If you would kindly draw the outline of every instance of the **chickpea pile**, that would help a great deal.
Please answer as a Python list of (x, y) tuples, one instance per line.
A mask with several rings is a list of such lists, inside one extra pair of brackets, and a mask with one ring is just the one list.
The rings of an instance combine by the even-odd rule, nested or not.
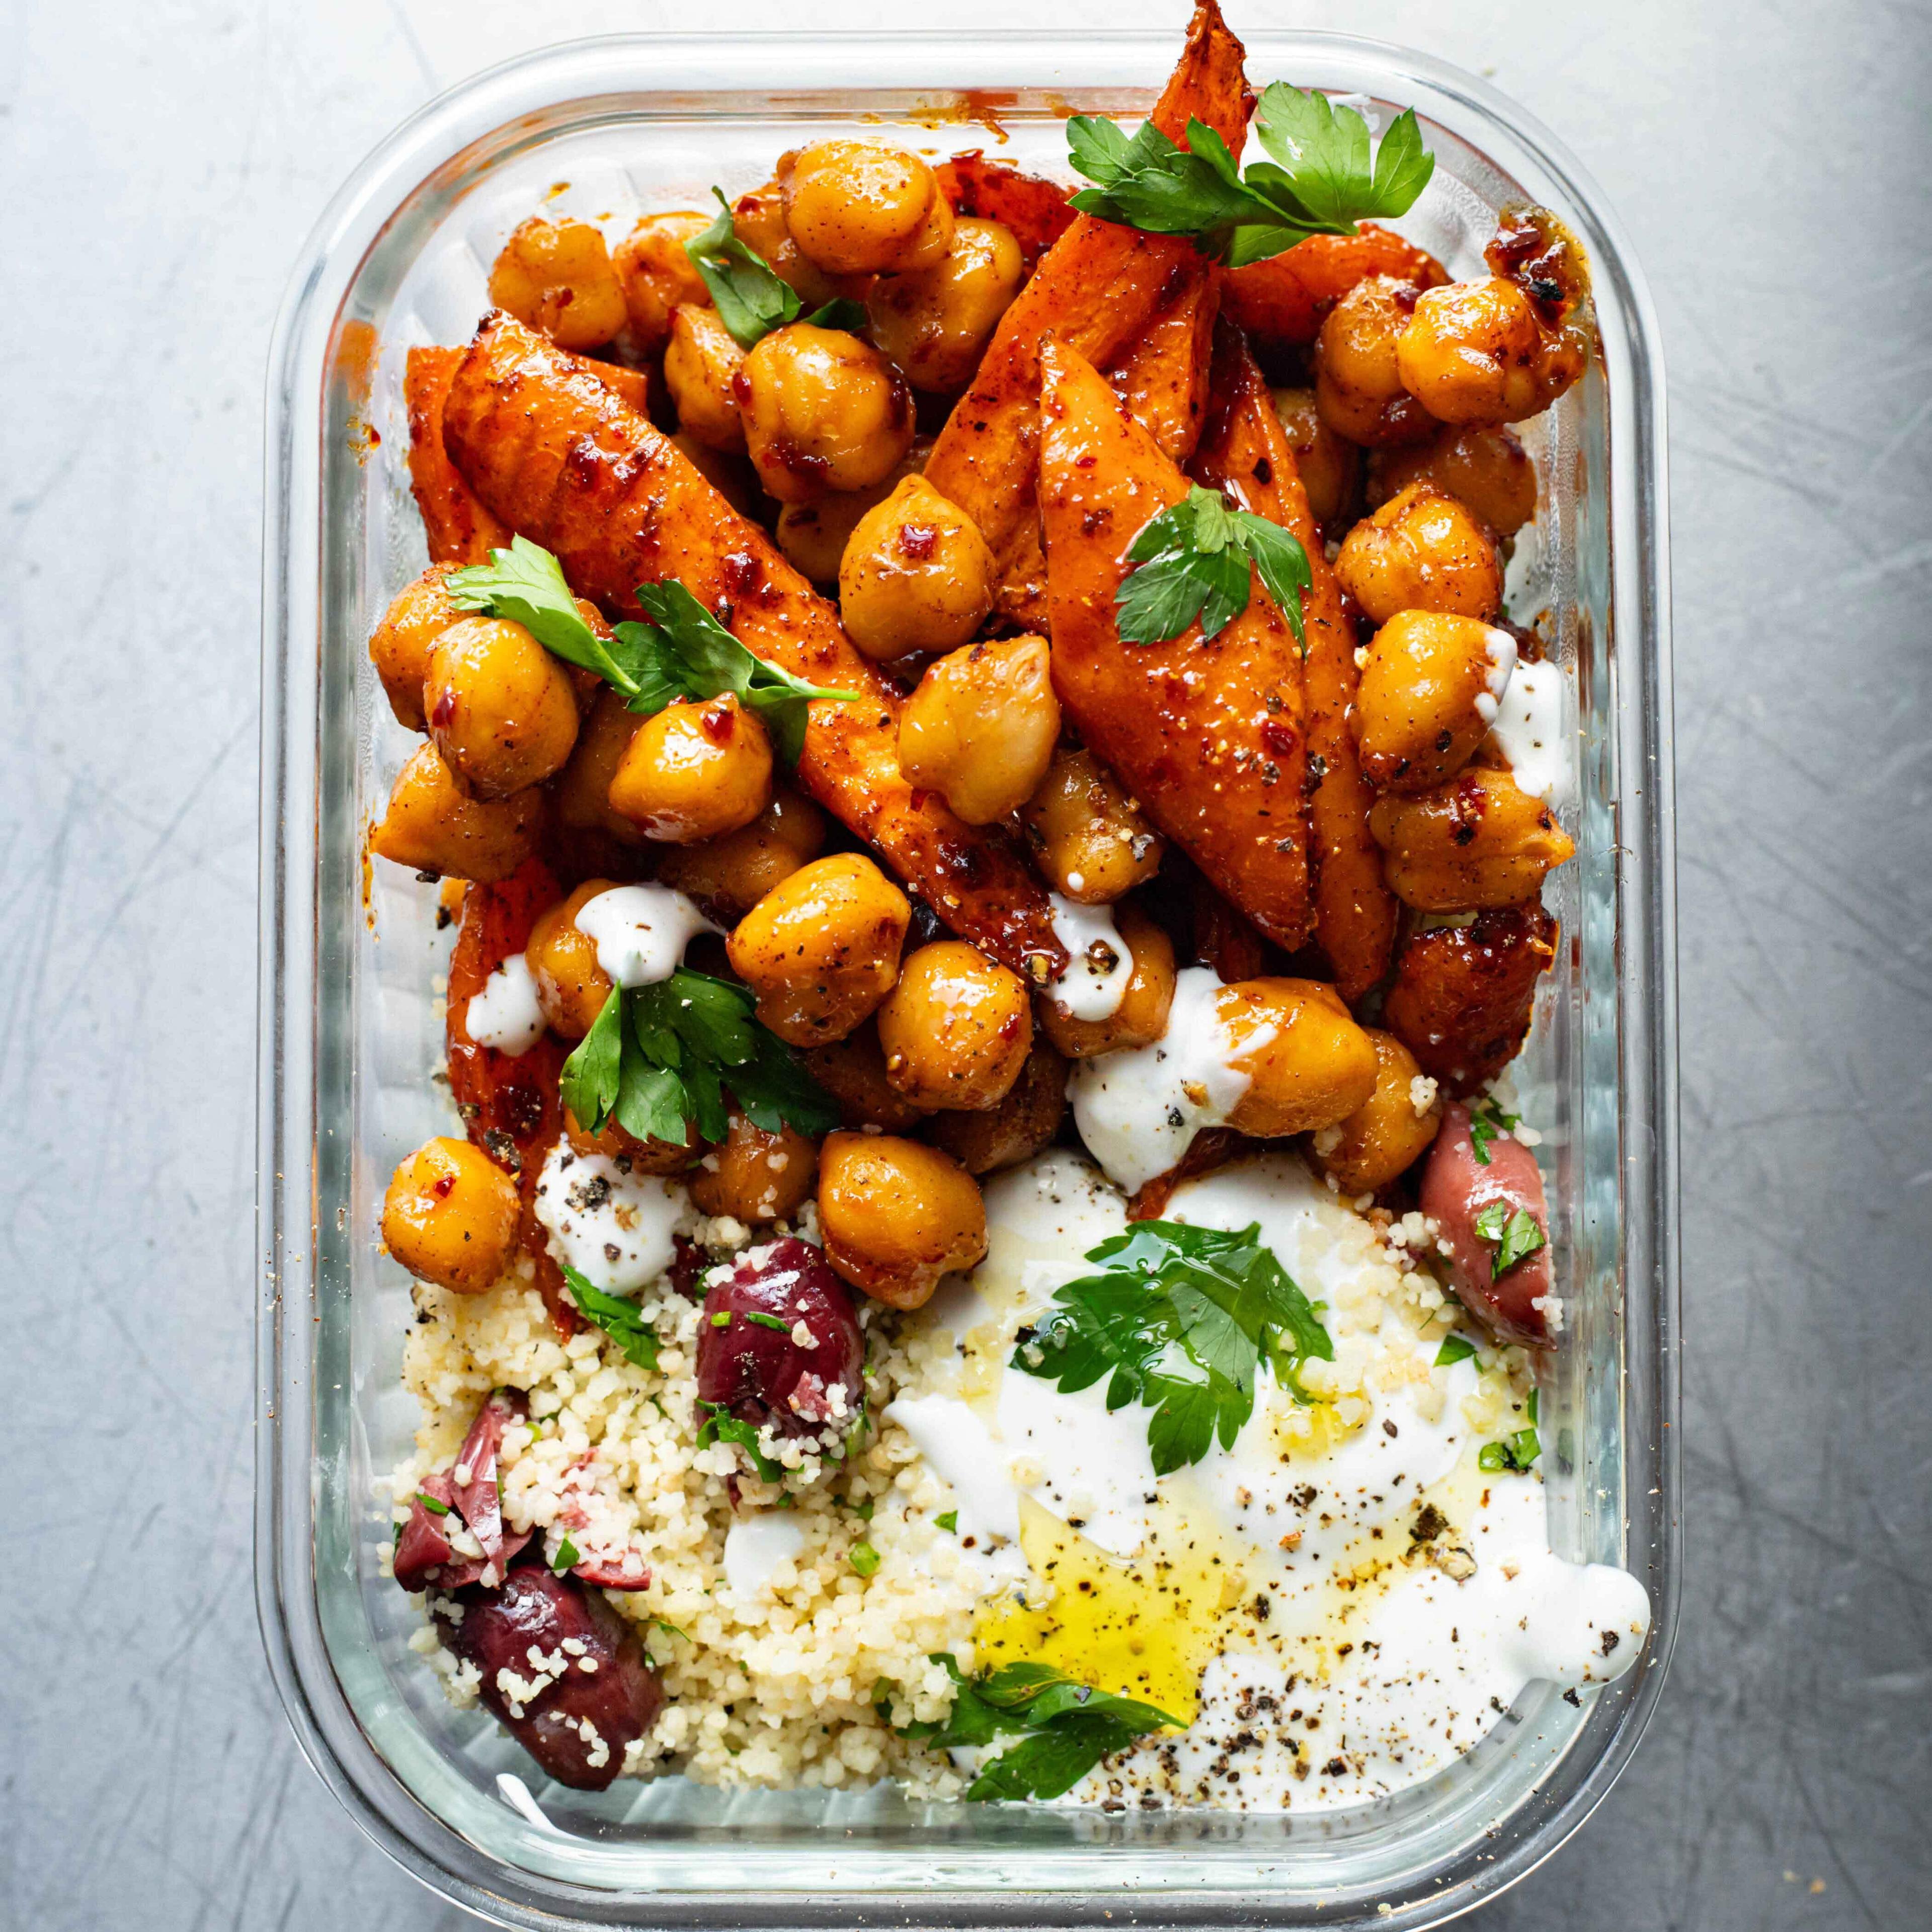
[[(730, 972), (836, 1108), (841, 1125), (824, 1138), (758, 1125), (734, 1105), (722, 1140), (678, 1148), (563, 1121), (573, 1145), (680, 1178), (702, 1214), (754, 1227), (791, 1224), (814, 1207), (826, 1257), (853, 1288), (896, 1309), (914, 1309), (986, 1249), (980, 1178), (1028, 1159), (1066, 1132), (1070, 1068), (1162, 1040), (1187, 956), (1170, 880), (1195, 876), (1125, 784), (1070, 731), (1055, 690), (1052, 639), (1012, 632), (994, 615), (1000, 570), (983, 532), (922, 473), (929, 430), (968, 386), (1029, 270), (1019, 240), (998, 221), (956, 212), (925, 158), (874, 140), (827, 140), (783, 158), (770, 180), (730, 205), (734, 234), (797, 300), (797, 316), (742, 340), (690, 251), (712, 218), (689, 209), (648, 214), (614, 248), (591, 224), (532, 218), (510, 236), (489, 278), (490, 300), (566, 349), (642, 373), (643, 394), (686, 460), (836, 606), (847, 637), (897, 692), (892, 725), (902, 776), (969, 826), (1006, 826), (1046, 887), (1075, 908), (1108, 910), (1126, 991), (1105, 1018), (1082, 1018), (966, 941), (944, 935), (872, 855), (837, 832), (752, 707), (728, 691), (640, 714), (518, 622), (460, 605), (440, 564), (397, 597), (369, 642), (396, 721), (422, 736), (370, 839), (372, 852), (424, 874), (500, 886), (542, 854), (560, 890), (530, 920), (520, 956), (547, 1034), (566, 1046), (592, 1032), (614, 983), (578, 917), (602, 894), (645, 878), (688, 896), (723, 935), (705, 970)], [(1510, 426), (1544, 410), (1582, 374), (1581, 273), (1556, 314), (1492, 256), (1493, 275), (1421, 289), (1389, 274), (1366, 274), (1329, 306), (1316, 340), (1272, 395), (1360, 644), (1348, 723), (1374, 800), (1366, 826), (1411, 926), (1528, 904), (1574, 849), (1546, 800), (1520, 788), (1492, 726), (1528, 637), (1502, 622), (1511, 546), (1537, 511), (1536, 470)], [(1390, 1188), (1426, 1152), (1442, 1114), (1412, 1048), (1281, 957), (1220, 992), (1215, 1014), (1247, 1087), (1224, 1124), (1255, 1138), (1311, 1136), (1311, 1157), (1351, 1196)], [(484, 1146), (438, 1138), (397, 1169), (382, 1222), (389, 1250), (418, 1276), (460, 1294), (488, 1289), (529, 1238), (518, 1177)], [(580, 602), (584, 622), (608, 640), (604, 614)], [(1538, 230), (1545, 271), (1562, 239)]]

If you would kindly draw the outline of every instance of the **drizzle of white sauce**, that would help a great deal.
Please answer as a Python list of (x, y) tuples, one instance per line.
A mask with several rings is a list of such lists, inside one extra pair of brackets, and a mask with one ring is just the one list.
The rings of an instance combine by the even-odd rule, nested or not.
[(632, 1295), (668, 1270), (674, 1258), (674, 1236), (695, 1224), (686, 1189), (676, 1182), (635, 1172), (626, 1160), (574, 1152), (567, 1141), (560, 1141), (546, 1158), (535, 1190), (532, 1211), (550, 1235), (552, 1254), (606, 1293)]
[[(1157, 1042), (1078, 1062), (1070, 1083), (1070, 1097), (1082, 1137), (1110, 1179), (1130, 1192), (1178, 1163), (1198, 1130), (1223, 1124), (1249, 1088), (1251, 1076), (1230, 1064), (1234, 1044), (1218, 1018), (1215, 998), (1222, 983), (1210, 969), (1191, 967), (1179, 974), (1166, 1033)], [(1264, 1046), (1270, 1034), (1258, 1030), (1246, 1042), (1252, 1049)]]
[(589, 900), (575, 914), (574, 924), (596, 946), (598, 964), (615, 985), (628, 988), (663, 982), (678, 968), (690, 940), (699, 934), (721, 931), (685, 893), (659, 884), (644, 884), (614, 888)]
[(500, 1796), (531, 1825), (554, 1835), (562, 1835), (560, 1828), (544, 1814), (522, 1778), (511, 1772), (499, 1772), (496, 1781)]
[(884, 1419), (904, 1429), (930, 1468), (953, 1490), (962, 1538), (1017, 1540), (1019, 1532), (1018, 1490), (1008, 1474), (1009, 1453), (970, 1406), (956, 1396), (936, 1394), (896, 1400), (883, 1411)]
[(734, 1519), (727, 1531), (723, 1557), (726, 1582), (735, 1597), (748, 1600), (766, 1591), (781, 1563), (796, 1561), (806, 1546), (806, 1533), (795, 1513), (786, 1510), (766, 1510)]
[(1507, 759), (1519, 789), (1549, 802), (1556, 802), (1568, 788), (1568, 761), (1562, 728), (1563, 676), (1560, 667), (1548, 662), (1520, 664), (1492, 724), (1491, 740)]
[(1056, 892), (1049, 894), (1053, 909), (1052, 923), (1054, 933), (1069, 955), (1069, 965), (1054, 983), (1052, 995), (1056, 1006), (1075, 1020), (1094, 1022), (1111, 1018), (1118, 1010), (1132, 976), (1132, 959), (1107, 907), (1081, 904)]
[(546, 1022), (538, 999), (535, 981), (523, 953), (510, 954), (491, 974), (482, 989), (470, 998), (464, 1012), (464, 1028), (474, 1042), (516, 1058), (526, 1053), (542, 1035)]
[(1492, 627), (1488, 628), (1486, 653), (1490, 667), (1485, 675), (1484, 688), (1474, 699), (1475, 709), (1485, 724), (1494, 726), (1499, 705), (1509, 686), (1511, 676), (1516, 667), (1518, 654), (1515, 639), (1509, 632)]

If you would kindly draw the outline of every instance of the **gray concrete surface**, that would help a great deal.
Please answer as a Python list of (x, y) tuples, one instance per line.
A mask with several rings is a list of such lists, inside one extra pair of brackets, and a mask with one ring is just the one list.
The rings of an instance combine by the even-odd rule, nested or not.
[[(454, 1926), (462, 1922), (370, 1849), (298, 1759), (260, 1661), (249, 1586), (254, 923), (261, 370), (286, 268), (331, 189), (388, 126), (445, 83), (524, 44), (604, 28), (670, 24), (668, 8), (398, 0), (245, 6), (230, 0), (15, 0), (0, 12), (0, 447), (5, 450), (0, 608), (0, 1136), (12, 1559), (35, 1576), (0, 1623), (2, 1922), (42, 1931)], [(1681, 816), (1688, 1583), (1676, 1676), (1634, 1768), (1584, 1834), (1480, 1922), (1596, 1932), (1924, 1925), (1932, 1725), (1932, 1312), (1924, 1264), (1932, 1246), (1932, 872), (1923, 825), (1932, 782), (1924, 609), (1932, 575), (1932, 214), (1922, 190), (1932, 31), (1922, 1), (1657, 0), (1612, 8), (1559, 0), (1376, 0), (1337, 12), (1296, 2), (1270, 15), (1404, 39), (1485, 70), (1564, 134), (1623, 212), (1658, 296), (1671, 362)], [(934, 0), (922, 19), (1038, 19), (1025, 0)], [(1180, 10), (1072, 0), (1056, 16), (1095, 25)], [(792, 25), (866, 23), (851, 4), (787, 15)]]

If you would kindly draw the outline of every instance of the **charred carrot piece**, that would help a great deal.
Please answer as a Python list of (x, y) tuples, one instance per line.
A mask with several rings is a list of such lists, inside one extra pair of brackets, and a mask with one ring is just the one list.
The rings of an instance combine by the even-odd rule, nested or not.
[(1448, 279), (1443, 266), (1425, 251), (1376, 224), (1364, 224), (1354, 236), (1313, 236), (1276, 256), (1226, 272), (1222, 287), (1221, 310), (1253, 337), (1302, 346), (1314, 343), (1330, 310), (1358, 283), (1377, 275), (1389, 274), (1424, 289), (1443, 284)]
[(1295, 534), (1307, 554), (1313, 584), (1304, 610), (1308, 656), (1300, 668), (1306, 700), (1306, 760), (1316, 936), (1328, 958), (1344, 998), (1356, 1000), (1387, 972), (1396, 928), (1397, 905), (1383, 880), (1380, 852), (1367, 829), (1374, 794), (1362, 773), (1348, 716), (1357, 686), (1354, 633), (1307, 503), (1295, 460), (1263, 379), (1239, 330), (1224, 318), (1218, 326), (1208, 423), (1195, 461), (1196, 475)]
[(1067, 957), (1052, 926), (1052, 903), (1013, 840), (996, 828), (967, 826), (934, 794), (914, 790), (898, 768), (896, 740), (897, 692), (845, 637), (836, 611), (785, 560), (759, 527), (739, 515), (670, 440), (544, 338), (499, 314), (479, 330), (451, 386), (444, 412), (445, 443), (461, 477), (496, 517), (556, 555), (574, 587), (616, 616), (638, 616), (635, 586), (676, 578), (722, 619), (748, 649), (789, 672), (825, 688), (860, 694), (864, 702), (813, 704), (798, 773), (802, 787), (877, 850), (956, 932), (1037, 985), (1062, 969)]
[[(1154, 236), (1082, 214), (1056, 241), (1001, 320), (971, 388), (956, 406), (929, 458), (925, 473), (940, 494), (966, 512), (981, 530), (994, 556), (1002, 612), (1039, 628), (1046, 611), (1035, 482), (1040, 436), (1040, 345), (1049, 333), (1096, 368), (1107, 368), (1132, 346), (1155, 319), (1180, 301), (1202, 272), (1202, 260), (1188, 237)], [(1191, 118), (1212, 127), (1238, 152), (1244, 138), (1248, 106), (1241, 45), (1226, 28), (1214, 0), (1201, 0), (1180, 62), (1150, 118), (1165, 134), (1180, 141)]]
[(1248, 608), (1209, 640), (1196, 625), (1166, 644), (1129, 644), (1118, 634), (1115, 596), (1129, 568), (1124, 560), (1135, 537), (1151, 518), (1186, 496), (1188, 482), (1145, 430), (1124, 414), (1104, 378), (1072, 350), (1049, 340), (1043, 348), (1040, 492), (1048, 557), (1054, 687), (1089, 747), (1121, 777), (1152, 818), (1264, 934), (1292, 951), (1309, 932), (1308, 848), (1300, 778), (1304, 742), (1299, 651), (1286, 621), (1253, 579)]
[(407, 351), (404, 389), (410, 429), (409, 462), (412, 488), (424, 524), (432, 563), (476, 564), (486, 562), (490, 549), (508, 544), (512, 532), (476, 498), (452, 464), (445, 451), (442, 434), (442, 409), (451, 381), (464, 356), (460, 348), (414, 347)]

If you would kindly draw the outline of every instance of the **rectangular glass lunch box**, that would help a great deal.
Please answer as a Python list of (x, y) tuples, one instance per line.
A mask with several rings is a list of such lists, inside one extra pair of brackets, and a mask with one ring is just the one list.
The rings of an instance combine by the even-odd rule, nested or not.
[(1561, 145), (1479, 81), (1421, 56), (1333, 34), (1263, 32), (1247, 38), (1249, 73), (1419, 111), (1438, 172), (1402, 230), (1466, 275), (1504, 202), (1526, 198), (1554, 209), (1588, 250), (1601, 329), (1601, 358), (1531, 438), (1541, 480), (1540, 536), (1513, 568), (1511, 615), (1554, 610), (1556, 654), (1570, 670), (1575, 772), (1563, 814), (1580, 855), (1550, 881), (1565, 938), (1517, 1076), (1550, 1178), (1553, 1238), (1570, 1320), (1543, 1377), (1546, 1498), (1558, 1553), (1625, 1565), (1648, 1586), (1655, 1620), (1643, 1660), (1577, 1706), (1534, 1684), (1476, 1751), (1427, 1784), (1363, 1811), (1299, 1818), (1181, 1810), (1148, 1814), (909, 1802), (892, 1789), (773, 1792), (622, 1781), (602, 1795), (550, 1788), (484, 1714), (448, 1708), (409, 1640), (418, 1619), (377, 1562), (390, 1526), (371, 1484), (408, 1450), (417, 1414), (398, 1373), (411, 1309), (406, 1277), (376, 1250), (382, 1190), (401, 1154), (454, 1120), (437, 1068), (446, 953), (435, 890), (363, 859), (364, 834), (406, 752), (364, 648), (374, 619), (424, 560), (403, 462), (402, 357), (412, 344), (466, 340), (484, 308), (486, 267), (512, 226), (539, 207), (605, 220), (614, 237), (646, 208), (706, 206), (713, 182), (735, 192), (766, 178), (778, 152), (826, 134), (887, 129), (935, 154), (974, 147), (1064, 177), (1067, 111), (1144, 116), (1180, 45), (1171, 34), (631, 38), (547, 50), (464, 84), (405, 124), (356, 172), (307, 244), (274, 340), (268, 392), (261, 884), (258, 1600), (272, 1671), (305, 1754), (366, 1832), (430, 1887), (506, 1925), (1042, 1924), (1148, 1917), (1170, 1923), (1406, 1927), (1440, 1924), (1533, 1868), (1589, 1814), (1630, 1755), (1660, 1694), (1678, 1592), (1674, 971), (1664, 402), (1656, 321), (1618, 226)]

